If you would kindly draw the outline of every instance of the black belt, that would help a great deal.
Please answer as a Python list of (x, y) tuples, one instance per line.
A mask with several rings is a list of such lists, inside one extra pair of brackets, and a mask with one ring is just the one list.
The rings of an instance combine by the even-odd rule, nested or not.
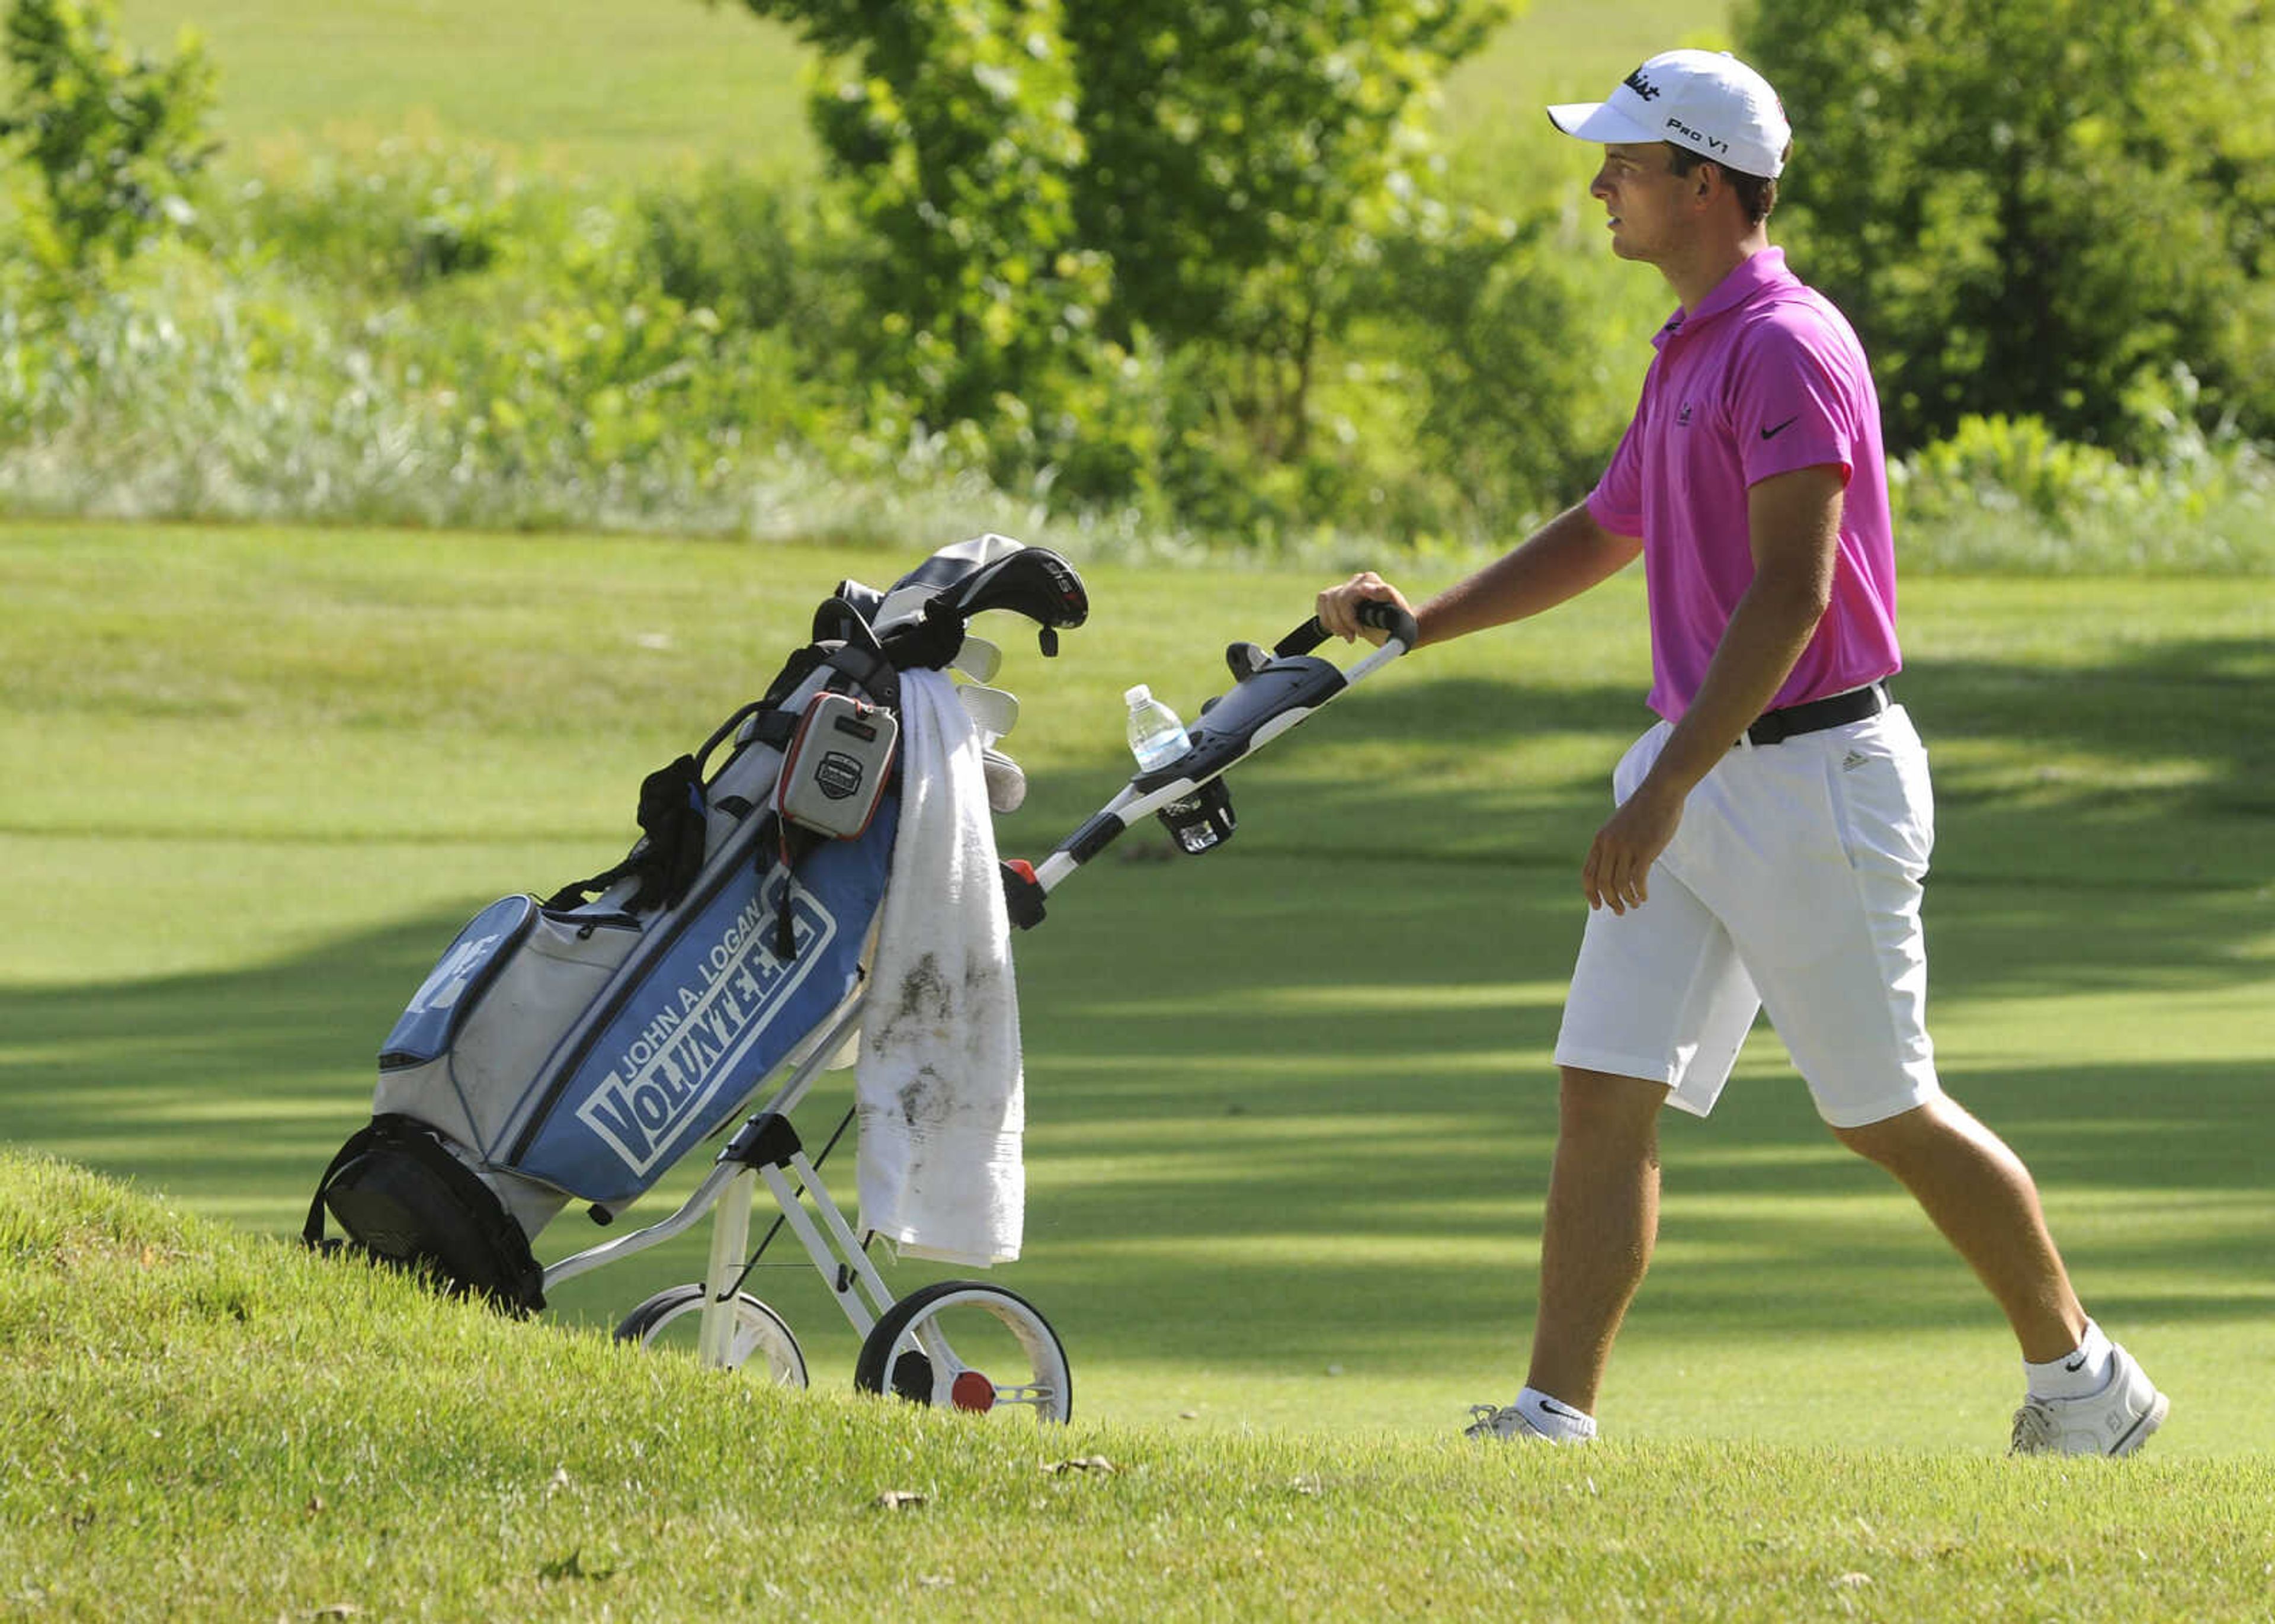
[(1745, 740), (1755, 745), (1774, 744), (1795, 736), (1866, 719), (1888, 709), (1893, 701), (1884, 681), (1876, 681), (1863, 687), (1804, 703), (1766, 712), (1746, 730)]

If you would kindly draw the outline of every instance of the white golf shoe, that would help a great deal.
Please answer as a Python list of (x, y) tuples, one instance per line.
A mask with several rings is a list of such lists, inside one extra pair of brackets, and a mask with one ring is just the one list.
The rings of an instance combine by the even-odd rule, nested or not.
[(1470, 1407), (1471, 1422), (1464, 1429), (1463, 1436), (1470, 1439), (1534, 1442), (1558, 1444), (1583, 1444), (1591, 1441), (1591, 1436), (1579, 1435), (1561, 1436), (1544, 1431), (1526, 1416), (1515, 1404), (1502, 1407), (1483, 1404)]
[(2079, 1399), (2027, 1399), (2014, 1415), (2009, 1455), (2128, 1455), (2136, 1451), (2167, 1417), (2171, 1401), (2154, 1386), (2139, 1365), (2122, 1348), (2112, 1344), (2111, 1377), (2100, 1393)]
[(1472, 1439), (1525, 1440), (1546, 1442), (1554, 1441), (1527, 1420), (1515, 1406), (1498, 1407), (1489, 1404), (1473, 1405), (1470, 1409), (1471, 1421), (1464, 1429), (1463, 1437)]

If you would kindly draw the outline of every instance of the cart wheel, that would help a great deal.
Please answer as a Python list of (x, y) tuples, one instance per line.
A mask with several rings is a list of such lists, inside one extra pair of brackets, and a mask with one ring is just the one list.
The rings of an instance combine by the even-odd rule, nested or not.
[[(803, 1352), (788, 1326), (775, 1311), (749, 1293), (738, 1293), (735, 1301), (733, 1333), (729, 1353), (729, 1368), (752, 1367), (754, 1374), (762, 1371), (777, 1385), (805, 1388), (809, 1381)], [(660, 1291), (631, 1311), (615, 1330), (615, 1340), (647, 1348), (671, 1347), (695, 1351), (706, 1288), (692, 1281)]]
[(1049, 1325), (1032, 1305), (1009, 1289), (974, 1281), (947, 1281), (924, 1287), (892, 1305), (865, 1339), (858, 1361), (854, 1384), (859, 1390), (975, 1413), (1027, 1409), (1039, 1421), (1066, 1422), (1071, 1410), (1071, 1379), (1062, 1346)]

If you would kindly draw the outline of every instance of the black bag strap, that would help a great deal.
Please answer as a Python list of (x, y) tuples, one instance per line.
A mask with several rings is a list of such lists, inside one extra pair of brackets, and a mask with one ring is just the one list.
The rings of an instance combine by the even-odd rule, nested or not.
[(753, 861), (762, 878), (779, 864), (784, 882), (775, 910), (774, 956), (785, 964), (794, 960), (797, 949), (794, 925), (794, 894), (798, 864), (828, 842), (828, 837), (795, 824), (771, 809), (766, 815), (767, 820), (752, 843)]
[(699, 873), (705, 857), (707, 801), (700, 767), (692, 755), (682, 755), (643, 781), (637, 817), (646, 840), (634, 865), (641, 881), (629, 905), (636, 912), (677, 906)]
[(699, 773), (707, 782), (709, 758), (719, 745), (755, 719), (751, 736), (759, 743), (775, 744), (785, 742), (790, 736), (790, 720), (781, 716), (774, 707), (778, 702), (771, 697), (745, 703), (729, 716), (692, 755)]
[(870, 700), (897, 712), (899, 702), (899, 684), (896, 664), (866, 623), (838, 600), (831, 600), (817, 616), (817, 630), (824, 628), (826, 614), (834, 608), (844, 610), (835, 628), (852, 634), (843, 640), (817, 640), (795, 652), (788, 660), (755, 708), (775, 711), (785, 705), (792, 694), (819, 667), (827, 666), (854, 684)]
[[(826, 667), (845, 684), (890, 711), (899, 708), (899, 674), (869, 633), (867, 643), (811, 644), (790, 658), (762, 699), (741, 706), (692, 754), (681, 756), (643, 780), (637, 817), (643, 837), (621, 861), (602, 872), (563, 886), (543, 901), (547, 910), (573, 909), (631, 875), (641, 882), (628, 905), (634, 913), (676, 907), (699, 875), (706, 856), (707, 763), (719, 746), (750, 725), (750, 741), (784, 748), (793, 736), (800, 717), (781, 707), (815, 669)], [(788, 940), (787, 902), (777, 939)], [(784, 842), (784, 861), (795, 860), (790, 844)]]
[(683, 755), (643, 780), (637, 816), (644, 837), (622, 861), (600, 873), (565, 886), (546, 900), (544, 907), (556, 910), (575, 907), (629, 875), (638, 875), (641, 883), (628, 905), (635, 912), (676, 906), (700, 872), (705, 854), (707, 799), (699, 764), (693, 755)]
[(324, 1197), (335, 1179), (346, 1167), (381, 1143), (375, 1122), (352, 1133), (321, 1175), (302, 1230), (302, 1241), (307, 1248), (321, 1251), (328, 1249), (325, 1230), (326, 1210)]
[(850, 642), (828, 652), (821, 661), (847, 679), (871, 701), (897, 714), (900, 707), (900, 674), (892, 661), (884, 654)]
[(943, 668), (954, 657), (964, 640), (966, 619), (947, 593), (925, 600), (918, 619), (894, 627), (883, 646), (892, 666), (901, 668)]

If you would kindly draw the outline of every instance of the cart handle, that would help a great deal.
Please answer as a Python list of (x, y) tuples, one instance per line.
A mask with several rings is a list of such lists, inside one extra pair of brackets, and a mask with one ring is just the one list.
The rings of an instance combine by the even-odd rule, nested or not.
[(1039, 865), (1001, 865), (1009, 910), (1022, 929), (1042, 920), (1044, 898), (1079, 866), (1092, 859), (1141, 818), (1199, 790), (1324, 705), (1410, 651), (1419, 637), (1414, 616), (1394, 602), (1370, 600), (1358, 605), (1358, 619), (1387, 633), (1385, 643), (1346, 670), (1307, 653), (1328, 637), (1315, 616), (1284, 637), (1271, 660), (1253, 645), (1237, 644), (1227, 653), (1236, 681), (1233, 689), (1205, 707), (1190, 748), (1174, 762), (1135, 776), (1116, 797), (1066, 838)]

